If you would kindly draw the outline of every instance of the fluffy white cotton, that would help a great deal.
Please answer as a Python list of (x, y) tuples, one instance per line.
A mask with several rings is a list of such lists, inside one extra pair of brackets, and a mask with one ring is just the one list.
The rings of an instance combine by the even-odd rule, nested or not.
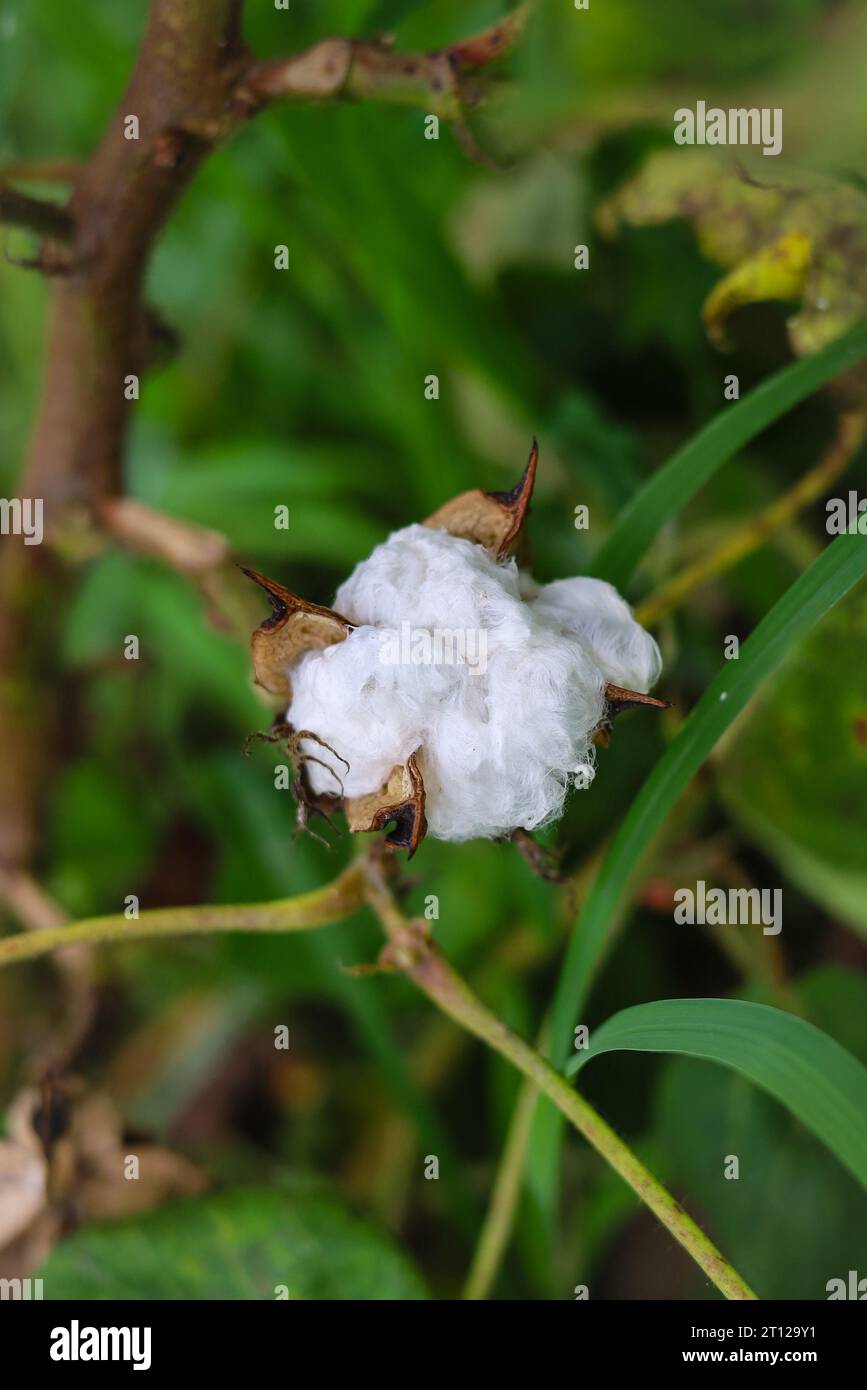
[(578, 639), (591, 654), (608, 682), (645, 693), (655, 684), (661, 673), (661, 656), (656, 641), (633, 620), (630, 607), (613, 586), (604, 581), (587, 577), (554, 581), (540, 589), (532, 602), (535, 613), (544, 617), (565, 636)]
[(335, 752), (311, 743), (306, 750), (329, 766), (306, 765), (313, 790), (354, 796), (379, 790), (392, 768), (416, 752), (425, 784), (428, 833), (447, 841), (504, 835), (519, 826), (532, 829), (560, 817), (568, 788), (579, 773), (585, 784), (593, 777), (594, 749), (590, 737), (604, 716), (606, 682), (646, 692), (659, 675), (661, 664), (657, 644), (634, 620), (627, 605), (610, 585), (591, 579), (570, 579), (540, 587), (518, 571), (514, 560), (499, 563), (480, 546), (416, 524), (393, 534), (357, 567), (335, 596), (334, 608), (357, 626), (342, 643), (305, 654), (292, 670), (293, 697), (287, 716), (294, 728), (314, 733)]

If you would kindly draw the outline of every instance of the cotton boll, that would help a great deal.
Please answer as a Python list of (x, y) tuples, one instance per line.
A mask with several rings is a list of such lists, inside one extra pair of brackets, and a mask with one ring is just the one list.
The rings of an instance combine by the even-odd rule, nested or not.
[[(593, 733), (606, 716), (605, 686), (609, 682), (645, 691), (659, 673), (659, 651), (612, 587), (594, 580), (567, 580), (539, 588), (510, 561), (498, 561), (479, 545), (428, 527), (411, 526), (394, 534), (359, 565), (337, 593), (334, 608), (357, 626), (339, 644), (307, 652), (291, 671), (293, 697), (286, 717), (295, 730), (314, 733), (323, 744), (309, 743), (304, 750), (328, 765), (306, 764), (312, 791), (355, 797), (379, 790), (392, 770), (415, 752), (424, 783), (429, 834), (447, 841), (506, 835), (519, 825), (530, 830), (558, 818), (574, 776), (580, 772), (586, 786), (594, 767)], [(466, 660), (451, 661), (430, 644), (445, 631), (467, 642)], [(430, 646), (434, 660), (415, 660), (413, 641), (418, 637)]]
[(534, 612), (544, 616), (564, 633), (576, 636), (589, 651), (609, 682), (645, 693), (657, 682), (662, 668), (661, 656), (656, 642), (634, 619), (630, 608), (612, 585), (599, 579), (581, 577), (552, 582), (540, 589), (531, 601)]

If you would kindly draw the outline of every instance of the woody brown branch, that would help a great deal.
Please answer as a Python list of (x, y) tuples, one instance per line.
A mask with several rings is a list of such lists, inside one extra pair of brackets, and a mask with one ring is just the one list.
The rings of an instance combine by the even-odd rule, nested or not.
[[(62, 506), (121, 493), (121, 462), (130, 406), (124, 392), (124, 377), (143, 372), (148, 336), (141, 296), (142, 278), (149, 254), (168, 215), (208, 151), (210, 143), (203, 132), (222, 117), (241, 54), (229, 46), (227, 31), (235, 9), (229, 0), (153, 0), (148, 26), (131, 80), (97, 150), (76, 179), (68, 209), (77, 226), (69, 257), (69, 273), (53, 288), (44, 389), (26, 475), (27, 494), (44, 497), (50, 526)], [(129, 138), (128, 117), (138, 121), (138, 138)]]
[[(69, 254), (69, 272), (54, 289), (44, 390), (26, 477), (25, 494), (44, 497), (50, 512), (70, 502), (93, 503), (95, 499), (121, 494), (121, 461), (131, 405), (124, 395), (123, 380), (147, 366), (148, 330), (141, 300), (142, 277), (150, 252), (170, 212), (215, 142), (231, 134), (259, 104), (275, 98), (345, 97), (416, 101), (431, 107), (453, 101), (455, 74), (477, 69), (501, 55), (519, 35), (527, 13), (523, 6), (489, 29), (433, 54), (399, 55), (378, 41), (328, 39), (299, 55), (262, 64), (253, 62), (240, 37), (240, 0), (153, 0), (147, 29), (133, 76), (98, 149), (77, 177), (66, 215), (75, 220), (76, 234)], [(139, 139), (127, 139), (127, 117), (138, 117)]]
[(29, 182), (67, 184), (71, 184), (83, 168), (79, 161), (58, 159), (54, 160), (19, 161), (7, 163), (0, 166), (0, 180), (14, 179)]
[[(149, 256), (170, 213), (207, 154), (261, 106), (278, 97), (365, 97), (407, 101), (453, 114), (457, 77), (498, 57), (518, 35), (526, 13), (523, 7), (490, 29), (438, 53), (410, 57), (395, 54), (379, 41), (327, 40), (304, 53), (275, 63), (257, 64), (240, 36), (244, 0), (152, 0), (146, 30), (130, 82), (94, 155), (75, 174), (68, 206), (51, 210), (55, 240), (61, 226), (73, 228), (69, 242), (51, 255), (53, 278), (41, 402), (19, 496), (42, 499), (48, 540), (81, 516), (98, 525), (101, 505), (123, 495), (122, 463), (132, 404), (124, 390), (126, 377), (142, 375), (152, 359), (152, 318), (142, 303), (143, 278)], [(28, 547), (10, 537), (0, 561), (0, 865), (25, 862), (33, 847), (35, 810), (49, 767), (53, 717), (48, 694), (57, 681), (53, 658), (60, 615), (59, 600), (68, 583), (49, 547)], [(129, 138), (128, 117), (138, 120), (137, 138)]]
[[(238, 0), (152, 0), (147, 28), (131, 80), (96, 152), (77, 175), (65, 213), (74, 225), (74, 236), (64, 250), (66, 274), (53, 280), (41, 404), (19, 495), (42, 499), (49, 537), (75, 509), (91, 510), (101, 499), (122, 493), (122, 459), (130, 408), (124, 392), (124, 377), (142, 372), (149, 349), (148, 319), (142, 308), (142, 280), (148, 257), (164, 222), (208, 150), (207, 126), (220, 120), (240, 66), (249, 62), (238, 37)], [(0, 570), (0, 863), (19, 864), (33, 849), (35, 808), (49, 768), (53, 717), (46, 692), (57, 679), (53, 656), (63, 581), (57, 561), (45, 547), (28, 547), (12, 536), (4, 544)], [(129, 115), (138, 118), (138, 139), (127, 139)]]
[(68, 211), (59, 205), (30, 197), (0, 182), (0, 222), (31, 231), (40, 236), (63, 242), (71, 242), (75, 233), (75, 224)]

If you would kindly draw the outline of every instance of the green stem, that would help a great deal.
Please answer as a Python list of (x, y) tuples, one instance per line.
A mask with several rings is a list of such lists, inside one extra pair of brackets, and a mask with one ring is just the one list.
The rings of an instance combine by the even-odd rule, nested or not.
[(754, 1299), (755, 1295), (704, 1233), (605, 1122), (549, 1063), (490, 1012), (428, 941), (424, 925), (405, 920), (388, 887), (387, 872), (376, 848), (367, 856), (359, 858), (327, 886), (296, 897), (260, 904), (156, 909), (131, 920), (119, 913), (0, 939), (0, 966), (79, 944), (148, 939), (217, 931), (285, 931), (315, 927), (346, 917), (367, 902), (375, 909), (389, 941), (381, 961), (383, 967), (403, 970), (449, 1017), (504, 1056), (540, 1091), (546, 1095), (640, 1197), (728, 1299)]
[(41, 929), (0, 939), (0, 967), (82, 943), (92, 944), (117, 941), (156, 939), (198, 933), (238, 931), (279, 932), (312, 928), (340, 920), (364, 906), (364, 878), (359, 860), (328, 885), (296, 897), (258, 904), (175, 907), (146, 911), (137, 918), (129, 919), (122, 914), (85, 919), (70, 925)]
[(478, 1001), (446, 962), (432, 954), (409, 974), (434, 1001), (457, 1021), (504, 1056), (541, 1090), (627, 1183), (728, 1299), (750, 1300), (757, 1297), (703, 1231), (580, 1094), (543, 1058), (492, 1014)]
[(701, 1229), (585, 1099), (544, 1058), (486, 1008), (425, 935), (427, 924), (407, 921), (397, 907), (390, 891), (384, 866), (375, 855), (365, 861), (369, 901), (377, 913), (389, 940), (381, 964), (404, 971), (431, 1000), (455, 1021), (510, 1061), (537, 1089), (549, 1097), (570, 1122), (624, 1180), (728, 1299), (751, 1300), (758, 1298)]

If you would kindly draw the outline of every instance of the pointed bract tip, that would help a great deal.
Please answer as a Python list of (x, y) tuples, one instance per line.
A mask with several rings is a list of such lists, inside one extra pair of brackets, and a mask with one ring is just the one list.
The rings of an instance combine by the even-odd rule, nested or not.
[(605, 688), (605, 697), (610, 710), (615, 714), (624, 709), (643, 706), (660, 709), (672, 708), (672, 702), (662, 700), (645, 693), (635, 691), (608, 683)]

